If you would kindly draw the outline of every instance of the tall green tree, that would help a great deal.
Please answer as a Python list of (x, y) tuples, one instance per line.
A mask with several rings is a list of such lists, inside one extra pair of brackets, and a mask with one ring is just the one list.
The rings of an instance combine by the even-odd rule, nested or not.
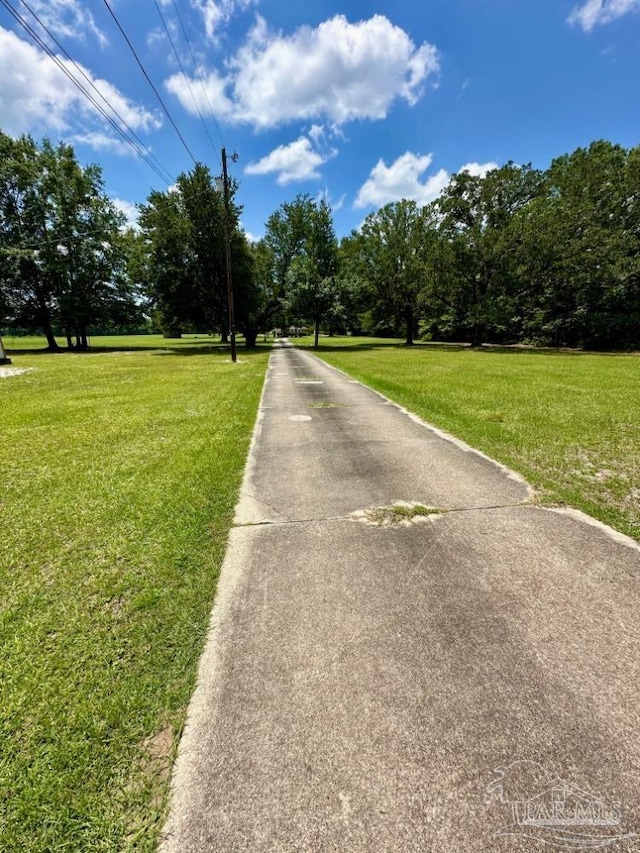
[(431, 266), (429, 255), (436, 236), (435, 223), (429, 211), (419, 208), (415, 201), (405, 199), (388, 205), (367, 217), (362, 226), (358, 248), (361, 273), (369, 283), (373, 298), (374, 310), (379, 317), (387, 317), (392, 324), (404, 326), (406, 346), (413, 345), (417, 327), (421, 296), (429, 281)]
[(516, 213), (527, 206), (540, 191), (542, 180), (541, 174), (529, 166), (522, 167), (509, 163), (502, 168), (492, 170), (483, 177), (463, 171), (453, 176), (436, 203), (441, 235), (449, 242), (449, 255), (452, 267), (446, 279), (449, 305), (455, 303), (460, 316), (461, 331), (469, 336), (474, 346), (482, 345), (488, 332), (501, 337), (517, 334), (513, 327), (521, 292), (513, 256), (511, 224)]
[[(190, 259), (189, 269), (191, 300), (198, 313), (192, 312), (192, 322), (211, 328), (227, 331), (228, 322), (227, 315), (226, 261), (225, 252), (225, 212), (223, 196), (216, 188), (215, 178), (208, 167), (198, 163), (191, 172), (181, 174), (177, 180), (178, 195), (181, 201), (181, 209), (188, 223)], [(232, 240), (238, 228), (239, 210), (233, 200), (238, 187), (232, 182), (229, 229)]]
[(44, 164), (44, 188), (50, 204), (51, 234), (43, 250), (48, 267), (55, 272), (58, 282), (58, 308), (59, 322), (63, 326), (69, 347), (85, 350), (88, 346), (88, 332), (91, 324), (115, 322), (120, 314), (130, 310), (133, 297), (126, 276), (126, 249), (122, 229), (126, 219), (106, 195), (100, 168), (94, 165), (79, 166), (71, 146), (61, 145), (54, 149), (46, 140), (42, 148)]
[(180, 174), (175, 186), (164, 192), (151, 191), (146, 204), (140, 206), (139, 222), (143, 245), (148, 252), (145, 264), (138, 256), (139, 268), (144, 267), (149, 297), (166, 336), (179, 336), (183, 327), (192, 327), (202, 331), (225, 328), (223, 318), (225, 301), (224, 290), (224, 208), (220, 194), (216, 191), (213, 177), (206, 166), (198, 163), (192, 172)]
[(105, 194), (100, 167), (93, 165), (84, 167), (79, 164), (70, 145), (53, 146), (46, 138), (39, 146), (28, 136), (15, 140), (0, 132), (0, 287), (12, 324), (43, 331), (51, 350), (58, 349), (54, 334), (54, 325), (63, 326), (70, 346), (86, 348), (91, 324), (109, 322), (121, 312), (135, 310), (135, 295), (129, 288), (126, 273), (126, 253), (122, 230), (124, 217)]
[(339, 299), (337, 275), (338, 265), (338, 246), (334, 229), (331, 210), (326, 200), (323, 199), (311, 209), (307, 223), (307, 235), (297, 255), (292, 261), (288, 271), (288, 304), (291, 312), (304, 320), (310, 320), (314, 328), (314, 346), (318, 348), (320, 324), (332, 311), (339, 312)]
[(138, 257), (140, 268), (144, 267), (148, 298), (157, 314), (165, 336), (180, 336), (184, 325), (200, 319), (198, 309), (193, 298), (191, 285), (194, 263), (190, 223), (183, 209), (182, 197), (176, 190), (165, 192), (151, 191), (146, 204), (141, 206), (139, 220), (141, 232), (141, 243), (148, 253), (144, 262)]
[(262, 324), (262, 313), (265, 303), (265, 292), (259, 276), (259, 256), (254, 246), (250, 243), (242, 230), (236, 229), (233, 235), (231, 244), (233, 279), (235, 317), (237, 327), (244, 336), (247, 349), (255, 346), (259, 331), (264, 328)]
[(280, 308), (280, 301), (276, 296), (277, 290), (274, 283), (273, 256), (272, 252), (264, 239), (250, 244), (244, 236), (244, 244), (246, 255), (245, 268), (250, 270), (251, 277), (250, 281), (251, 286), (241, 298), (238, 315), (238, 324), (245, 337), (248, 346), (254, 346), (260, 330), (266, 331), (273, 322), (273, 316)]
[(51, 220), (48, 202), (43, 187), (43, 162), (39, 148), (31, 137), (24, 136), (16, 140), (0, 131), (0, 285), (5, 322), (44, 333), (51, 351), (59, 350), (54, 333), (53, 323), (56, 306), (57, 279), (46, 263), (46, 252), (49, 242)]
[(368, 281), (363, 273), (361, 256), (362, 236), (359, 231), (355, 231), (340, 240), (338, 251), (338, 287), (340, 302), (340, 310), (338, 316), (333, 317), (338, 328), (354, 334), (372, 333), (371, 310), (372, 297)]
[[(153, 311), (166, 335), (179, 336), (184, 328), (206, 331), (218, 330), (226, 341), (228, 329), (228, 295), (226, 261), (226, 214), (223, 195), (216, 189), (216, 180), (207, 166), (198, 163), (191, 172), (180, 175), (175, 186), (165, 192), (153, 191), (140, 209), (141, 236), (131, 258), (132, 268), (139, 279), (144, 280)], [(248, 346), (254, 346), (260, 321), (261, 291), (255, 280), (253, 255), (244, 232), (239, 228), (240, 207), (234, 202), (238, 184), (231, 180), (228, 230), (231, 250), (234, 302), (236, 325), (245, 335)]]
[(261, 316), (261, 323), (265, 326), (277, 319), (286, 326), (286, 317), (289, 277), (290, 269), (295, 260), (304, 254), (310, 235), (310, 225), (317, 206), (314, 201), (308, 194), (299, 194), (293, 201), (284, 203), (268, 218), (265, 228), (265, 235), (261, 243), (260, 284), (264, 297), (264, 304)]
[(514, 218), (519, 242), (515, 247), (523, 272), (530, 282), (526, 332), (534, 340), (559, 346), (612, 347), (630, 347), (640, 343), (640, 148), (628, 150), (605, 141), (598, 141), (554, 160), (545, 175), (544, 193)]
[(302, 254), (310, 236), (310, 225), (316, 210), (316, 204), (308, 194), (300, 194), (291, 202), (283, 203), (279, 209), (269, 216), (266, 224), (264, 242), (272, 254), (272, 273), (275, 298), (286, 296), (287, 275), (294, 259)]
[[(282, 204), (267, 220), (264, 238), (252, 247), (254, 266), (254, 297), (253, 327), (266, 329), (276, 324), (286, 326), (289, 311), (314, 321), (309, 313), (311, 306), (310, 295), (314, 288), (319, 292), (319, 283), (325, 279), (331, 279), (331, 287), (334, 288), (337, 262), (337, 247), (330, 208), (325, 201), (316, 202), (308, 194), (299, 194), (293, 201)], [(316, 300), (316, 311), (322, 300)]]

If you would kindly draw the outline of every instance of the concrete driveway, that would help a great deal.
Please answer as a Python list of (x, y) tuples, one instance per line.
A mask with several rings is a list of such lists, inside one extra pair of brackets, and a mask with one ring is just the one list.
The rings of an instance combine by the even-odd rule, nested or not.
[[(539, 508), (528, 485), (506, 469), (420, 421), (307, 353), (285, 346), (274, 350), (199, 677), (174, 774), (172, 800), (161, 853), (265, 851), (438, 852), (604, 849), (640, 850), (640, 816), (640, 550), (634, 543), (581, 515)], [(414, 502), (439, 511), (411, 518)]]

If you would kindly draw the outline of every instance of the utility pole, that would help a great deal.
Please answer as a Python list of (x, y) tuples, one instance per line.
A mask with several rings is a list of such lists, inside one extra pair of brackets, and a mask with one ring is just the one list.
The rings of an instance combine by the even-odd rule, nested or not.
[[(226, 150), (223, 146), (222, 151), (223, 183), (223, 189), (225, 213), (225, 244), (228, 309), (229, 331), (231, 346), (231, 360), (235, 363), (237, 359), (236, 350), (236, 342), (233, 287), (232, 278), (230, 233), (231, 229), (230, 216), (229, 183), (227, 168), (227, 159)], [(235, 152), (231, 158), (232, 162), (236, 162), (238, 158)]]

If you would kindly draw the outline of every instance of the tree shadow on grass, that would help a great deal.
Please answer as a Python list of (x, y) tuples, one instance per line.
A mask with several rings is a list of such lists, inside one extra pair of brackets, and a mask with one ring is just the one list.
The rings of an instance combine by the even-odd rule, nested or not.
[[(175, 345), (167, 344), (143, 346), (103, 346), (91, 347), (86, 350), (70, 350), (64, 347), (57, 350), (51, 350), (47, 348), (34, 348), (16, 349), (6, 348), (7, 355), (11, 357), (30, 356), (63, 355), (87, 356), (105, 354), (126, 354), (147, 353), (159, 356), (183, 356), (220, 354), (225, 353), (230, 354), (230, 348), (228, 344), (222, 344), (218, 343), (193, 345), (187, 344)], [(243, 342), (237, 348), (238, 353), (257, 353), (270, 351), (271, 345), (258, 345), (252, 348), (246, 348)]]
[[(230, 359), (231, 353), (229, 344), (211, 344), (213, 345), (195, 346), (196, 347), (155, 348), (154, 355), (161, 357), (172, 356), (215, 355), (226, 354)], [(272, 348), (270, 344), (258, 345), (254, 347), (247, 347), (242, 343), (237, 346), (237, 355), (239, 359), (245, 354), (253, 354), (266, 353), (270, 352)]]
[(163, 354), (186, 354), (190, 354), (193, 349), (215, 351), (218, 346), (222, 349), (228, 349), (226, 345), (217, 345), (213, 344), (207, 347), (173, 347), (169, 344), (165, 346), (156, 344), (147, 346), (95, 346), (82, 350), (71, 349), (64, 347), (54, 350), (47, 348), (6, 348), (7, 354), (16, 357), (23, 355), (35, 356), (56, 355), (64, 355), (87, 356), (103, 354), (131, 353), (144, 352)]
[(320, 343), (319, 348), (314, 348), (312, 344), (296, 343), (295, 339), (291, 339), (291, 343), (298, 348), (317, 354), (336, 352), (367, 352), (383, 350), (387, 351), (392, 350), (417, 351), (426, 349), (435, 350), (458, 351), (470, 348), (468, 344), (431, 343), (417, 342), (410, 346), (396, 340), (389, 340), (381, 339), (375, 342), (365, 341), (361, 343), (327, 344)]
[(61, 354), (69, 352), (66, 348), (54, 351), (47, 348), (11, 348), (5, 346), (5, 351), (7, 355), (15, 358), (24, 355), (30, 356), (51, 355)]
[[(396, 339), (368, 339), (353, 344), (354, 338), (346, 338), (344, 343), (324, 344), (321, 339), (319, 348), (315, 349), (311, 343), (304, 343), (293, 338), (289, 341), (296, 347), (315, 354), (349, 352), (364, 352), (398, 350), (420, 352), (428, 351), (457, 352), (464, 351), (482, 353), (548, 355), (557, 355), (565, 357), (581, 357), (595, 355), (614, 357), (640, 356), (639, 351), (604, 351), (549, 347), (538, 347), (520, 344), (485, 344), (475, 348), (465, 342), (417, 342), (411, 347)], [(85, 355), (146, 352), (161, 356), (180, 356), (217, 354), (230, 351), (229, 344), (211, 342), (206, 344), (186, 339), (167, 339), (161, 343), (133, 346), (122, 345), (110, 346), (93, 346), (86, 350), (70, 350), (64, 347), (54, 351), (45, 347), (33, 348), (16, 348), (5, 345), (5, 351), (9, 357), (71, 354), (80, 356)], [(273, 345), (271, 341), (257, 343), (255, 347), (247, 348), (241, 340), (237, 348), (239, 353), (257, 353), (270, 351)]]
[(468, 352), (511, 355), (517, 354), (544, 355), (556, 355), (565, 357), (604, 356), (612, 357), (635, 356), (640, 356), (640, 351), (604, 351), (554, 347), (538, 347), (519, 344), (510, 345), (490, 344), (484, 344), (479, 347), (474, 347), (468, 343), (428, 342), (417, 342), (410, 346), (395, 340), (365, 341), (361, 343), (327, 344), (321, 343), (317, 349), (311, 344), (297, 343), (292, 338), (292, 343), (299, 348), (319, 355), (323, 353), (368, 352), (379, 350), (398, 350), (418, 352), (434, 351), (443, 352)]
[(544, 355), (554, 355), (566, 357), (577, 357), (594, 356), (613, 357), (636, 356), (640, 355), (640, 353), (636, 351), (584, 350), (580, 349), (556, 347), (538, 347), (518, 344), (512, 345), (507, 345), (485, 344), (480, 348), (476, 348), (476, 351), (509, 355), (518, 354), (524, 354), (541, 356)]

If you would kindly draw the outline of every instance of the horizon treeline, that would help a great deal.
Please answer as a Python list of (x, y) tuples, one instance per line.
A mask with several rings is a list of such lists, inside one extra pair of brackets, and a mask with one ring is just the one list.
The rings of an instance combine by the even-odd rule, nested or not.
[[(409, 345), (416, 340), (450, 341), (627, 350), (640, 347), (640, 146), (630, 149), (603, 140), (554, 159), (546, 171), (510, 163), (478, 176), (465, 171), (453, 175), (440, 196), (425, 206), (403, 198), (368, 215), (358, 230), (338, 241), (329, 204), (303, 193), (281, 206), (268, 218), (263, 239), (250, 244), (240, 226), (241, 207), (236, 203), (237, 184), (232, 181), (229, 222), (237, 327), (251, 347), (260, 331), (308, 325), (318, 332), (403, 336)], [(55, 349), (54, 331), (65, 333), (69, 347), (85, 348), (88, 334), (103, 331), (219, 332), (225, 340), (228, 324), (225, 255), (225, 209), (210, 169), (200, 163), (165, 192), (153, 191), (139, 210), (138, 229), (125, 228), (124, 218), (104, 191), (100, 166), (80, 167), (70, 145), (37, 144), (27, 136), (15, 140), (0, 132), (0, 328), (42, 332)]]
[(640, 347), (640, 147), (628, 149), (602, 140), (555, 159), (546, 171), (509, 163), (482, 176), (462, 172), (454, 175), (440, 197), (423, 207), (404, 199), (367, 216), (360, 230), (341, 242), (341, 277), (353, 288), (355, 281), (368, 296), (366, 327), (369, 332), (403, 334), (410, 344), (416, 335), (428, 340), (532, 344), (600, 349), (630, 349)]

